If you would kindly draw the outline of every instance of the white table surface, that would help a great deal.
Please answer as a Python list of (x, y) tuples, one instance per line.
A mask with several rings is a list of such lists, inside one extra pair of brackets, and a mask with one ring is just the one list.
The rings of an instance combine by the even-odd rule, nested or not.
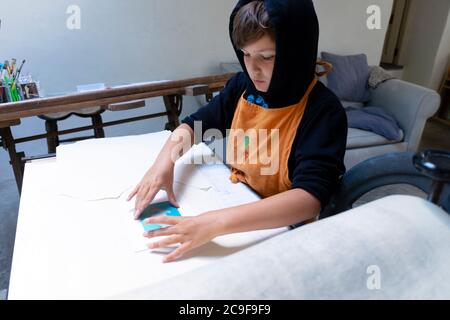
[[(232, 234), (216, 238), (212, 242), (194, 250), (182, 260), (167, 264), (162, 264), (162, 259), (168, 250), (136, 252), (136, 238), (145, 243), (141, 230), (136, 229), (137, 222), (133, 220), (127, 209), (125, 194), (119, 199), (99, 201), (85, 201), (57, 195), (56, 159), (26, 163), (17, 228), (8, 298), (12, 300), (17, 299), (104, 299), (154, 284), (208, 264), (214, 269), (214, 263), (220, 259), (286, 231), (287, 228)], [(189, 194), (197, 204), (208, 201), (217, 203), (227, 201), (229, 206), (259, 200), (244, 184), (232, 185), (223, 173), (225, 168), (223, 164), (208, 168), (216, 186), (226, 186), (230, 197), (220, 197), (214, 187), (206, 194)]]

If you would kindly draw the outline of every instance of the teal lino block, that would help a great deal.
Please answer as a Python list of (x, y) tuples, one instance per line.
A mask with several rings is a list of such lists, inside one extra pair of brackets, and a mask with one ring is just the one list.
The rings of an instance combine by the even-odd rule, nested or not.
[(167, 216), (174, 216), (176, 217), (181, 215), (177, 208), (171, 205), (170, 202), (163, 202), (161, 203), (153, 204), (149, 206), (144, 210), (139, 219), (145, 231), (151, 231), (167, 227), (167, 225), (153, 224), (145, 224), (144, 221), (151, 217), (155, 217), (164, 215)]

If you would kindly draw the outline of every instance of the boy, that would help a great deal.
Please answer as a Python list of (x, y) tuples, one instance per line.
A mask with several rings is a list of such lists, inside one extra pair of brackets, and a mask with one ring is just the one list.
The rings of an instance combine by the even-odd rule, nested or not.
[[(183, 120), (183, 124), (172, 134), (175, 138), (186, 132), (193, 144), (195, 121), (202, 121), (202, 133), (211, 128), (219, 129), (224, 136), (227, 129), (231, 129), (227, 151), (227, 161), (232, 167), (231, 181), (246, 183), (263, 197), (259, 202), (205, 213), (195, 217), (160, 217), (148, 219), (147, 223), (160, 223), (172, 225), (168, 228), (147, 233), (145, 237), (169, 236), (151, 245), (151, 249), (181, 243), (180, 247), (164, 258), (164, 262), (173, 261), (192, 249), (204, 244), (216, 237), (224, 234), (287, 226), (315, 219), (327, 203), (339, 179), (345, 172), (343, 161), (346, 146), (347, 126), (345, 111), (336, 96), (317, 80), (315, 72), (316, 68), (319, 28), (316, 14), (311, 0), (240, 0), (233, 12), (230, 21), (230, 34), (235, 51), (244, 71), (235, 75), (216, 98), (210, 104)], [(136, 195), (136, 218), (145, 209), (160, 189), (166, 190), (171, 204), (178, 206), (172, 189), (174, 161), (171, 157), (172, 152), (181, 146), (180, 140), (169, 139), (154, 164), (129, 196), (128, 201)], [(279, 166), (274, 172), (264, 172), (265, 163), (259, 157), (269, 145), (275, 151)], [(239, 135), (250, 131), (263, 132), (270, 130), (270, 135)], [(235, 152), (245, 151), (244, 161), (236, 161)]]

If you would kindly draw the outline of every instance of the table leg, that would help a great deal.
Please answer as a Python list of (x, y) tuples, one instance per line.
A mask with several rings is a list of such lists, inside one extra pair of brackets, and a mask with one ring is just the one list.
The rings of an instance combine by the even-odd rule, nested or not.
[(46, 132), (54, 135), (48, 135), (47, 138), (48, 153), (51, 154), (56, 153), (56, 149), (59, 144), (58, 130), (58, 126), (57, 121), (52, 119), (53, 120), (46, 120), (45, 122)]
[(179, 116), (181, 114), (183, 97), (180, 95), (172, 95), (168, 96), (164, 96), (164, 101), (166, 109), (169, 122), (166, 124), (165, 129), (168, 130), (173, 131), (180, 125)]
[(4, 146), (8, 151), (10, 158), (10, 162), (12, 166), (16, 181), (19, 193), (21, 193), (24, 169), (22, 161), (20, 155), (16, 151), (15, 143), (12, 134), (10, 127), (0, 128), (0, 134), (2, 135)]
[(102, 119), (101, 114), (94, 114), (96, 115), (92, 115), (92, 122), (94, 126), (98, 126), (94, 129), (94, 132), (95, 138), (105, 138), (105, 133), (103, 127), (103, 123)]

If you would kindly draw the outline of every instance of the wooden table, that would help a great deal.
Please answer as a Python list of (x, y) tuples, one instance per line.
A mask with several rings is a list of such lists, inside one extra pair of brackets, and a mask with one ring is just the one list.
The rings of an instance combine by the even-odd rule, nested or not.
[[(24, 167), (24, 163), (31, 159), (44, 158), (53, 155), (47, 155), (36, 157), (26, 158), (24, 152), (16, 152), (16, 144), (42, 139), (54, 139), (58, 136), (86, 130), (95, 129), (158, 117), (167, 116), (168, 122), (165, 128), (172, 131), (180, 125), (179, 117), (181, 113), (183, 96), (189, 96), (206, 95), (209, 101), (213, 93), (222, 89), (234, 73), (222, 74), (181, 80), (133, 84), (80, 93), (75, 93), (52, 97), (28, 100), (12, 103), (0, 104), (0, 131), (1, 145), (8, 151), (19, 192), (21, 191)], [(101, 106), (104, 110), (122, 110), (133, 108), (133, 104), (147, 98), (163, 97), (166, 111), (137, 117), (123, 119), (115, 121), (61, 131), (55, 131), (37, 135), (19, 138), (14, 138), (10, 127), (19, 125), (22, 118), (37, 116), (61, 112), (75, 112), (82, 109)]]

